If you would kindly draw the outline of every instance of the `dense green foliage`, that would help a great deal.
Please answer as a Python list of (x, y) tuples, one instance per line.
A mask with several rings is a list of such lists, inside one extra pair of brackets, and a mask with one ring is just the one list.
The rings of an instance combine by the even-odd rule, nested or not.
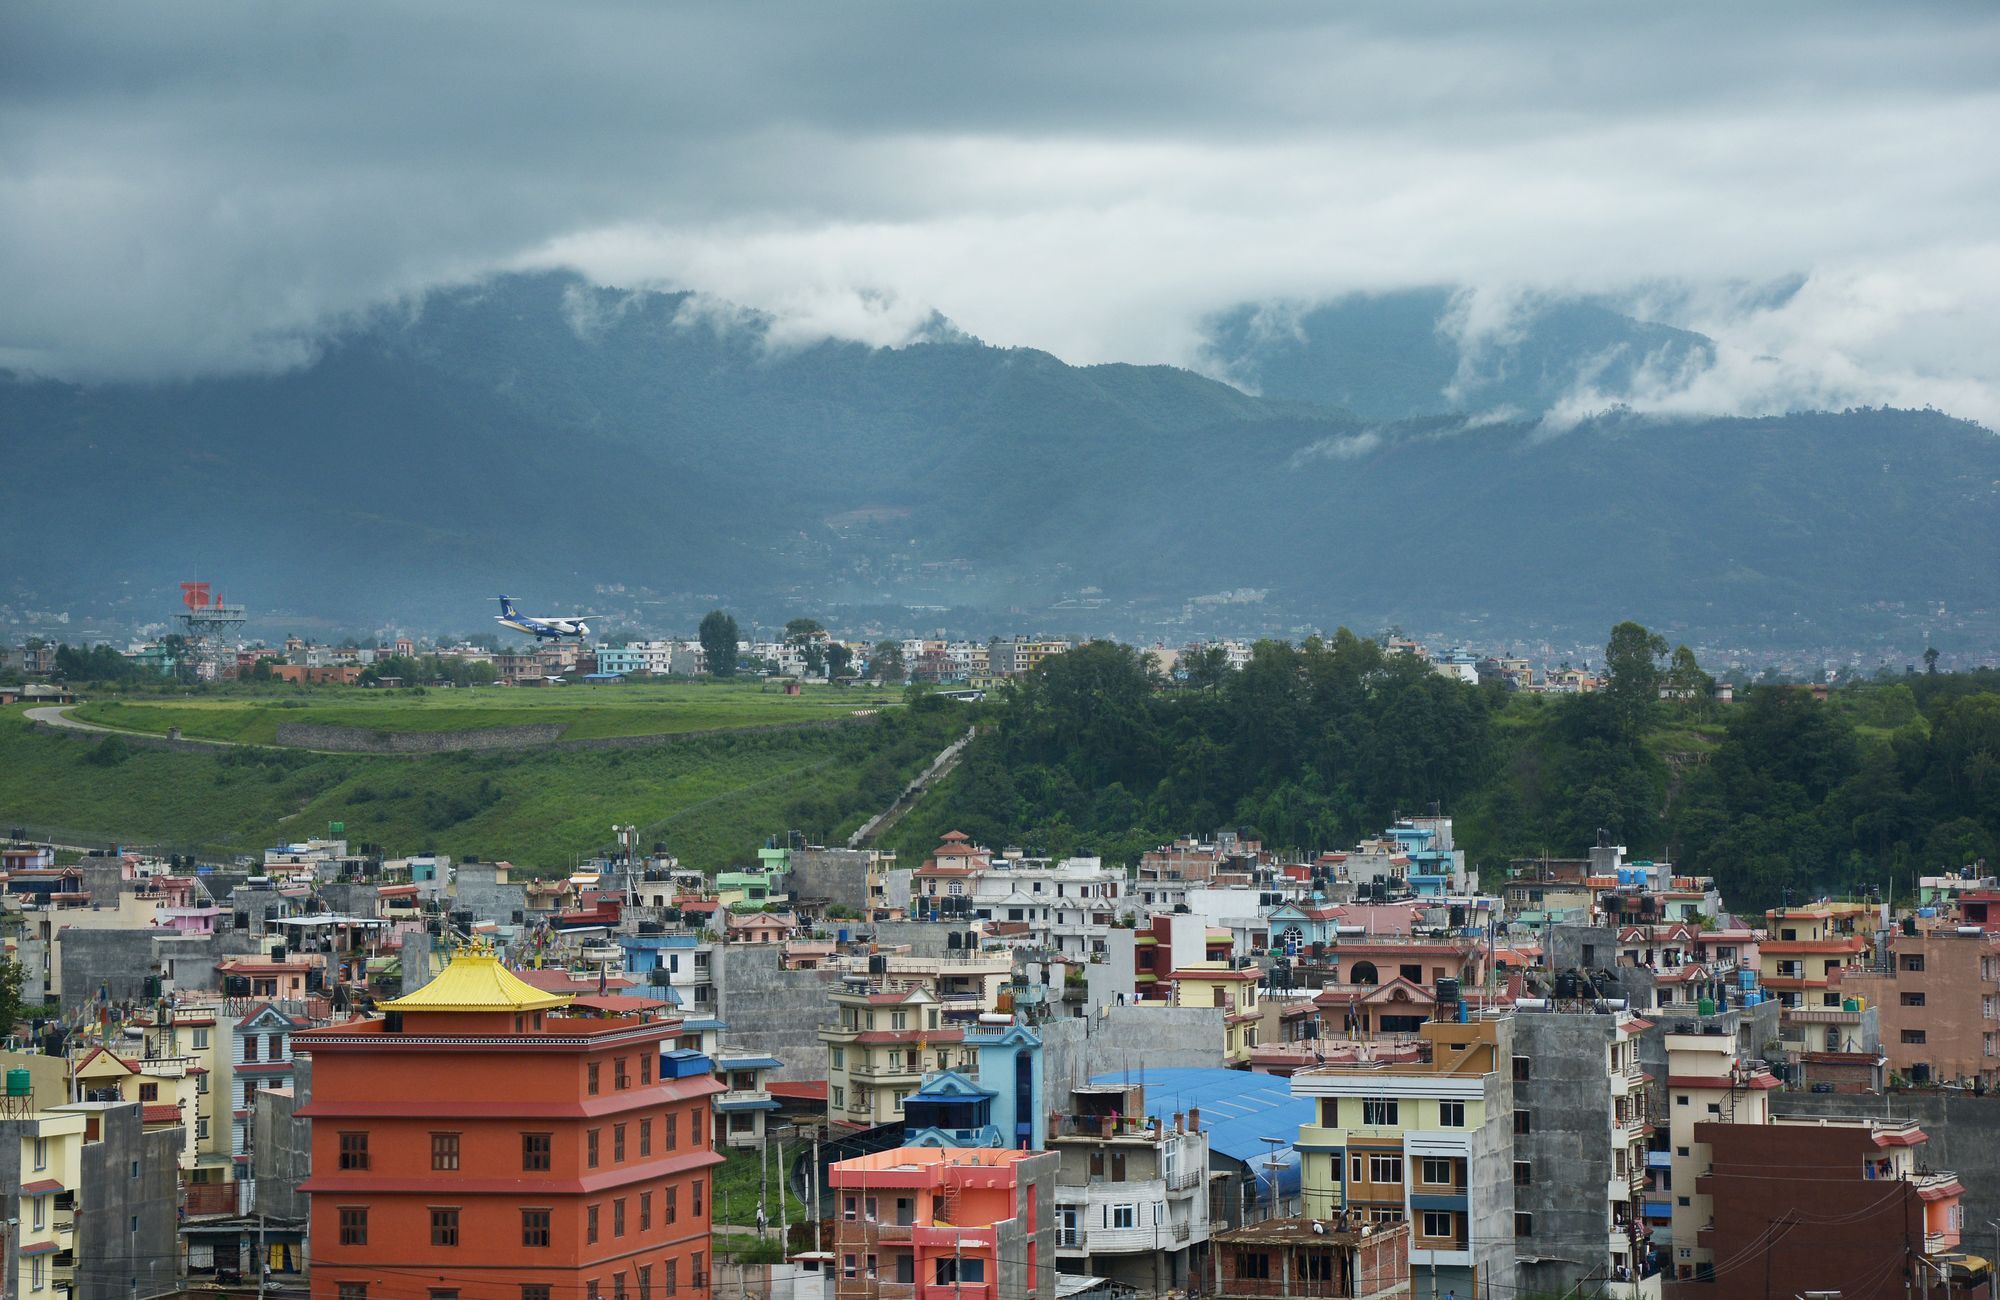
[(387, 756), (339, 755), (248, 747), (205, 753), (167, 753), (132, 745), (116, 735), (99, 741), (37, 735), (16, 709), (0, 712), (0, 824), (24, 826), (45, 837), (77, 843), (113, 839), (212, 854), (256, 853), (268, 844), (321, 832), (330, 821), (343, 821), (349, 838), (404, 853), (426, 849), (507, 859), (527, 869), (553, 871), (605, 846), (607, 826), (635, 823), (645, 840), (664, 840), (683, 861), (705, 870), (741, 863), (772, 833), (794, 827), (819, 840), (846, 834), (887, 803), (882, 788), (898, 789), (965, 725), (950, 710), (898, 709), (850, 726), (704, 735), (657, 746), (606, 750)]
[(1633, 623), (1613, 631), (1608, 689), (1569, 697), (1512, 696), (1455, 682), (1347, 633), (1299, 647), (1262, 642), (1248, 668), (1204, 689), (1164, 689), (1133, 650), (1099, 643), (1051, 660), (996, 704), (996, 724), (971, 747), (957, 774), (895, 829), (895, 843), (917, 854), (954, 826), (992, 844), (1019, 843), (1052, 853), (1095, 852), (1120, 863), (1172, 836), (1236, 827), (1273, 845), (1310, 851), (1336, 848), (1435, 801), (1457, 818), (1459, 844), (1491, 872), (1517, 856), (1580, 856), (1602, 830), (1640, 855), (1668, 855), (1687, 869), (1717, 877), (1731, 906), (1756, 909), (1813, 892), (1882, 884), (1908, 892), (1913, 873), (1953, 869), (1993, 855), (2000, 842), (2000, 673), (1930, 676), (1848, 687), (1822, 703), (1801, 687), (1759, 686), (1730, 707), (1710, 704), (1691, 659)]

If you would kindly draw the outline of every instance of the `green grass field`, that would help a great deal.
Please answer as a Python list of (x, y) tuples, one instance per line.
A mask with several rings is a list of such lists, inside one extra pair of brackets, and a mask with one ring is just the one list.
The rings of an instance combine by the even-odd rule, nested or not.
[(764, 837), (791, 829), (834, 843), (878, 809), (966, 724), (950, 709), (890, 709), (868, 725), (690, 737), (659, 746), (609, 750), (489, 752), (412, 756), (337, 755), (264, 748), (219, 749), (212, 753), (168, 753), (130, 746), (117, 737), (82, 739), (36, 734), (16, 708), (0, 711), (0, 826), (23, 826), (37, 837), (84, 844), (108, 839), (206, 855), (258, 852), (268, 845), (325, 833), (329, 822), (341, 821), (350, 841), (379, 844), (391, 855), (433, 849), (552, 873), (607, 845), (613, 823), (634, 823), (645, 842), (663, 840), (686, 864), (710, 870), (750, 861)]
[(898, 693), (864, 688), (807, 687), (801, 696), (786, 696), (775, 684), (747, 683), (580, 684), (551, 688), (480, 687), (415, 691), (342, 687), (288, 688), (175, 698), (146, 697), (100, 699), (79, 705), (74, 716), (103, 725), (161, 735), (176, 727), (186, 736), (256, 744), (274, 744), (279, 723), (308, 723), (387, 731), (471, 730), (543, 723), (562, 725), (564, 739), (659, 735), (782, 724), (845, 716), (900, 700)]

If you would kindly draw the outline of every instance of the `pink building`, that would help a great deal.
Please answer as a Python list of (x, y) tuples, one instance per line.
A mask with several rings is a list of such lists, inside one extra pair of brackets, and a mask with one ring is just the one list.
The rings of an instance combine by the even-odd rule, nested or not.
[(1055, 1179), (1062, 1157), (1055, 1153), (975, 1148), (901, 1147), (832, 1164), (828, 1177), (834, 1192), (835, 1300), (1056, 1300)]

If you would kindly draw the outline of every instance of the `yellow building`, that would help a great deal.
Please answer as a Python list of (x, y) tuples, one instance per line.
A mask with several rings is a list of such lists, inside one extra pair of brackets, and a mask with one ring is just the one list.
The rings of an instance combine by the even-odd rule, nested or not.
[(86, 1120), (84, 1115), (43, 1110), (9, 1118), (0, 1131), (18, 1137), (18, 1184), (0, 1203), (0, 1215), (17, 1220), (6, 1294), (19, 1300), (56, 1300), (59, 1292), (66, 1297), (73, 1282), (75, 1255), (75, 1207), (81, 1184), (81, 1158), (86, 1136)]
[(1668, 1065), (1665, 1098), (1670, 1130), (1671, 1184), (1674, 1191), (1670, 1241), (1672, 1276), (1685, 1279), (1709, 1272), (1715, 1264), (1712, 1236), (1713, 1199), (1708, 1180), (1712, 1160), (1711, 1145), (1696, 1140), (1696, 1125), (1706, 1123), (1761, 1125), (1769, 1122), (1768, 1094), (1780, 1084), (1761, 1064), (1750, 1068), (1743, 1063), (1734, 1034), (1670, 1033), (1665, 1036)]
[(1204, 961), (1189, 963), (1173, 970), (1170, 975), (1173, 987), (1172, 1005), (1197, 1008), (1216, 1007), (1224, 1011), (1225, 1042), (1224, 1047), (1225, 1060), (1232, 1065), (1246, 1065), (1258, 1041), (1258, 1026), (1263, 1016), (1259, 1004), (1258, 969), (1237, 967), (1227, 962)]
[(839, 1016), (835, 1025), (818, 1031), (827, 1052), (828, 1118), (833, 1123), (862, 1128), (902, 1121), (904, 1099), (921, 1085), (923, 1076), (932, 1070), (973, 1068), (971, 1049), (964, 1047), (964, 1031), (943, 1021), (939, 1000), (923, 988), (870, 992), (865, 987), (831, 995)]
[(1513, 1266), (1511, 1026), (1504, 1018), (1464, 1023), (1428, 1021), (1419, 1030), (1429, 1053), (1417, 1062), (1326, 1065), (1292, 1075), (1292, 1094), (1314, 1101), (1318, 1120), (1298, 1130), (1304, 1215), (1317, 1219), (1348, 1218), (1357, 1224), (1409, 1222), (1411, 1268), (1429, 1271), (1461, 1295), (1482, 1295), (1480, 1279), (1511, 1275)]
[(139, 1102), (145, 1131), (178, 1128), (182, 1130), (178, 1163), (184, 1174), (197, 1168), (204, 1135), (202, 1084), (209, 1073), (196, 1057), (184, 1055), (168, 1058), (135, 1058), (120, 1055), (104, 1047), (94, 1047), (76, 1060), (72, 1070), (72, 1086), (77, 1100)]

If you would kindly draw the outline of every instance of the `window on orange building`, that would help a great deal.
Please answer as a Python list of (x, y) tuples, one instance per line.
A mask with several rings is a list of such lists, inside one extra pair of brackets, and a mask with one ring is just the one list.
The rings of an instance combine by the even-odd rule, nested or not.
[(612, 1293), (613, 1300), (627, 1300), (625, 1272), (621, 1271), (613, 1274)]
[(587, 1167), (592, 1168), (598, 1167), (600, 1163), (600, 1145), (601, 1131), (597, 1129), (587, 1130)]
[(544, 1284), (523, 1284), (520, 1289), (520, 1300), (551, 1300), (551, 1288)]
[(342, 1282), (337, 1284), (337, 1300), (367, 1300), (367, 1283)]
[(586, 1208), (586, 1244), (596, 1244), (599, 1240), (600, 1205), (592, 1204)]
[(460, 1211), (455, 1208), (432, 1208), (430, 1212), (431, 1236), (431, 1244), (435, 1246), (457, 1246), (459, 1242), (459, 1221)]
[(699, 1219), (703, 1213), (703, 1180), (697, 1177), (691, 1181), (691, 1214)]
[(551, 1210), (542, 1208), (521, 1210), (523, 1247), (545, 1248), (551, 1246)]
[(639, 1121), (639, 1155), (643, 1157), (650, 1156), (652, 1149), (652, 1119), (644, 1118)]
[(626, 1152), (626, 1124), (621, 1123), (613, 1125), (613, 1133), (612, 1156), (613, 1163), (620, 1163), (624, 1161)]
[(367, 1245), (368, 1210), (364, 1207), (341, 1207), (338, 1212), (339, 1245)]
[(640, 1084), (645, 1085), (652, 1083), (653, 1067), (653, 1059), (650, 1052), (640, 1056)]
[(638, 1230), (643, 1233), (649, 1231), (651, 1227), (652, 1211), (652, 1191), (640, 1192), (639, 1207)]
[(619, 1057), (614, 1059), (614, 1088), (618, 1090), (624, 1090), (630, 1087), (630, 1079), (628, 1071), (628, 1059), (624, 1057)]
[(528, 1171), (549, 1171), (552, 1166), (552, 1133), (522, 1133), (523, 1153), (523, 1170)]
[(677, 1291), (677, 1261), (667, 1260), (662, 1263), (662, 1286), (663, 1296), (670, 1297), (675, 1295)]
[(612, 1231), (614, 1237), (621, 1237), (625, 1235), (626, 1215), (626, 1201), (623, 1197), (612, 1200)]
[(339, 1168), (343, 1170), (367, 1170), (370, 1166), (367, 1132), (340, 1132), (339, 1137)]
[(460, 1167), (460, 1133), (431, 1133), (431, 1160), (433, 1171), (457, 1171)]
[(675, 1186), (669, 1185), (664, 1190), (664, 1197), (663, 1218), (665, 1223), (672, 1224), (677, 1221), (677, 1190)]
[(676, 1148), (678, 1143), (678, 1117), (676, 1113), (669, 1111), (664, 1115), (663, 1124), (663, 1148), (670, 1151)]
[(637, 1295), (636, 1300), (651, 1300), (651, 1279), (652, 1269), (650, 1265), (639, 1265), (636, 1269), (636, 1287)]
[(600, 1094), (600, 1063), (592, 1062), (587, 1065), (587, 1094), (594, 1096)]

